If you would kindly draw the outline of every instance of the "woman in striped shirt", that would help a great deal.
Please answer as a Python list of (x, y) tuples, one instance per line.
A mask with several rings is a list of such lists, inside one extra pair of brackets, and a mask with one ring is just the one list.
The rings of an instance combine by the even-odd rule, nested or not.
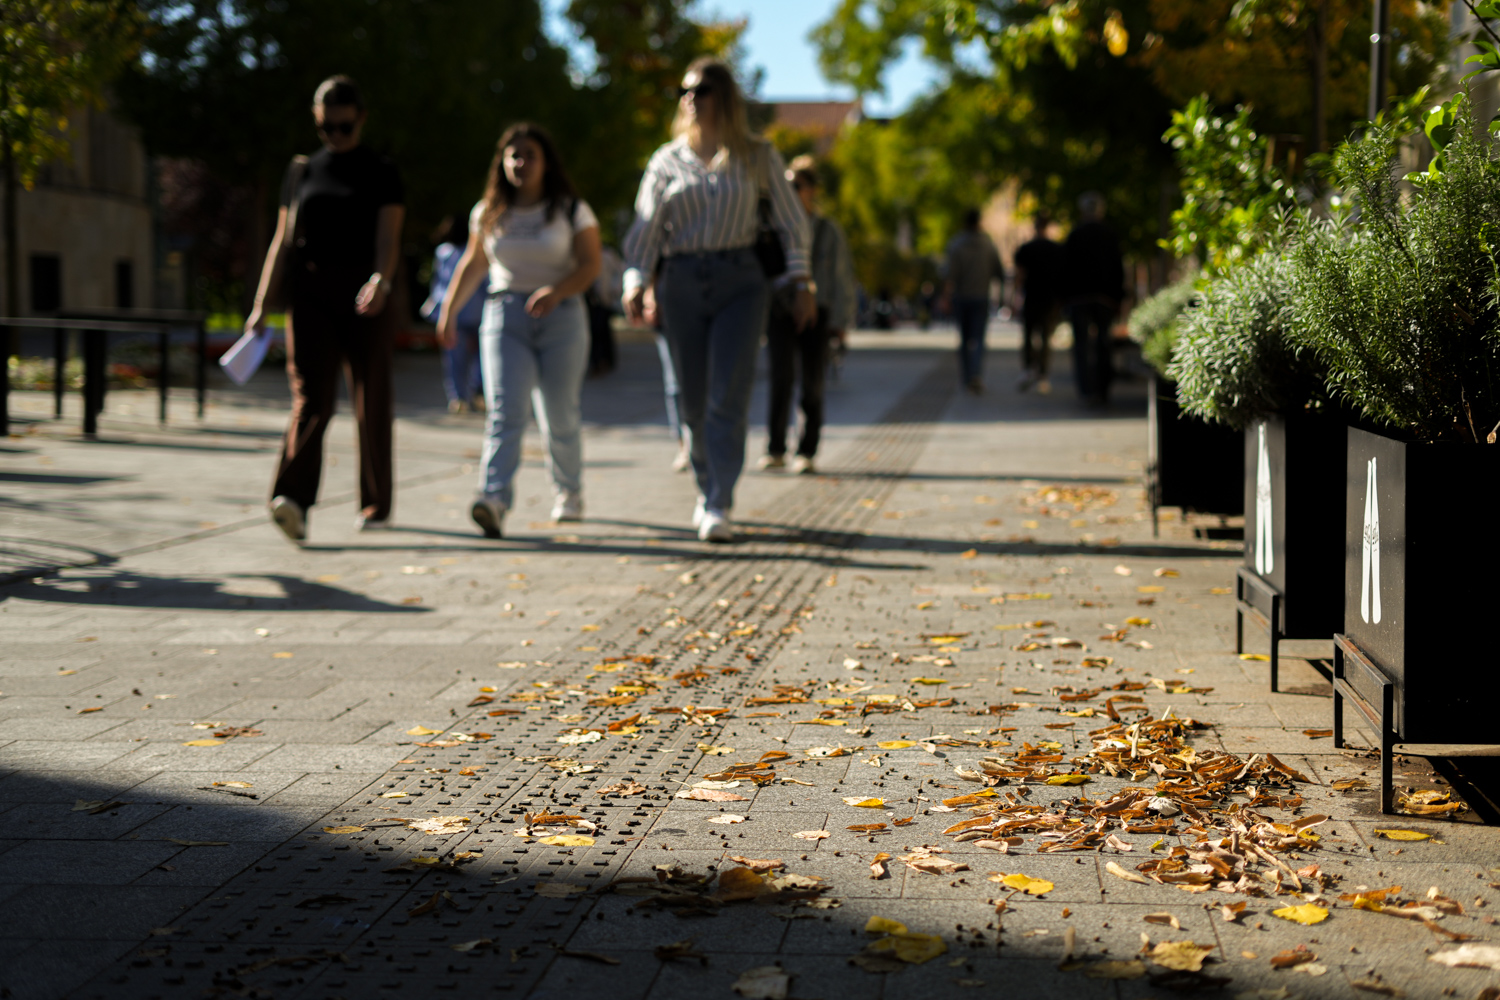
[(786, 255), (786, 274), (796, 290), (792, 311), (800, 329), (816, 317), (816, 301), (809, 273), (807, 220), (785, 176), (784, 160), (771, 144), (750, 135), (744, 99), (728, 67), (718, 60), (699, 59), (684, 74), (672, 141), (657, 150), (646, 167), (636, 202), (637, 221), (626, 240), (625, 309), (633, 321), (642, 322), (647, 310), (660, 312), (681, 394), (681, 407), (699, 492), (693, 523), (703, 541), (728, 542), (734, 538), (730, 517), (736, 480), (743, 468), (749, 409), (760, 337), (766, 328), (770, 281), (753, 249), (757, 237), (761, 196), (770, 198), (770, 224), (779, 235)]

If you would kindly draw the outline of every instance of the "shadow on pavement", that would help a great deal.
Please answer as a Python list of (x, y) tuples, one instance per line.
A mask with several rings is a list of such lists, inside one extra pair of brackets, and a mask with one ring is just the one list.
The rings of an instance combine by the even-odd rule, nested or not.
[[(427, 614), (428, 608), (382, 602), (344, 589), (287, 575), (273, 574), (229, 574), (221, 580), (199, 579), (183, 576), (159, 576), (126, 571), (106, 571), (100, 575), (86, 578), (57, 579), (40, 577), (11, 591), (11, 596), (37, 601), (84, 606), (133, 606), (199, 610), (238, 610), (253, 606), (261, 609), (295, 611), (340, 611), (364, 613)], [(266, 581), (280, 588), (284, 596), (236, 594), (223, 588), (239, 581)]]

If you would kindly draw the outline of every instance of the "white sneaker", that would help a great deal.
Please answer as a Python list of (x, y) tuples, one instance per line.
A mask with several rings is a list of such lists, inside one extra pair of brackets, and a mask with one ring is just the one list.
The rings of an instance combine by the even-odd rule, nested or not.
[(306, 513), (301, 505), (288, 497), (279, 495), (272, 499), (268, 507), (273, 523), (294, 543), (300, 545), (306, 540)]
[(758, 462), (758, 468), (761, 470), (770, 470), (781, 469), (786, 466), (786, 461), (784, 455), (776, 454), (768, 454), (761, 457)]
[(581, 491), (563, 491), (557, 494), (552, 510), (552, 520), (556, 522), (577, 522), (583, 520), (583, 503)]
[(507, 508), (498, 501), (484, 495), (478, 495), (471, 506), (471, 519), (481, 530), (486, 538), (497, 539), (502, 537), (503, 523)]
[(374, 519), (362, 513), (357, 515), (354, 524), (356, 530), (363, 532), (388, 530), (390, 526), (389, 519)]
[(793, 458), (791, 465), (791, 472), (796, 475), (810, 475), (815, 474), (814, 462), (812, 457), (799, 454)]
[(678, 450), (673, 460), (671, 467), (674, 472), (687, 472), (691, 466), (691, 455), (685, 438), (680, 445)]
[(734, 541), (735, 535), (729, 517), (724, 512), (705, 510), (698, 526), (698, 536), (701, 541), (716, 543), (729, 543)]
[(693, 528), (696, 529), (700, 527), (706, 515), (706, 502), (704, 497), (700, 495), (697, 499), (692, 516), (691, 523)]

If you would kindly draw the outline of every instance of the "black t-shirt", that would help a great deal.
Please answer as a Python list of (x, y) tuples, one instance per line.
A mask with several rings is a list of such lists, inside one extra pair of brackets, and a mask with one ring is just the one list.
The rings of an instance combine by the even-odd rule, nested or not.
[(1065, 243), (1066, 293), (1076, 297), (1098, 297), (1120, 301), (1124, 294), (1124, 269), (1118, 242), (1112, 230), (1103, 222), (1096, 221), (1083, 223), (1072, 230)]
[(1023, 309), (1026, 313), (1045, 312), (1060, 300), (1062, 293), (1062, 282), (1064, 266), (1064, 249), (1062, 245), (1046, 237), (1037, 237), (1021, 245), (1015, 253), (1014, 262), (1016, 268), (1024, 271), (1022, 292), (1024, 297)]
[[(300, 187), (301, 201), (296, 222), (295, 247), (299, 260), (335, 274), (367, 276), (373, 269), (378, 212), (383, 206), (404, 204), (404, 189), (398, 172), (390, 160), (362, 145), (338, 154), (325, 148), (310, 156)], [(296, 193), (291, 190), (291, 167), (282, 184), (281, 206), (289, 206)]]

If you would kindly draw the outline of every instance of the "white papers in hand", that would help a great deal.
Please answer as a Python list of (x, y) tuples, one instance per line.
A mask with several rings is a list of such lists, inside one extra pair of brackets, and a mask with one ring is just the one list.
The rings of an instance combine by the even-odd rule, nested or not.
[(247, 332), (220, 358), (219, 363), (228, 377), (238, 385), (244, 385), (256, 372), (264, 360), (272, 339), (272, 332), (268, 329), (262, 329), (259, 333)]

